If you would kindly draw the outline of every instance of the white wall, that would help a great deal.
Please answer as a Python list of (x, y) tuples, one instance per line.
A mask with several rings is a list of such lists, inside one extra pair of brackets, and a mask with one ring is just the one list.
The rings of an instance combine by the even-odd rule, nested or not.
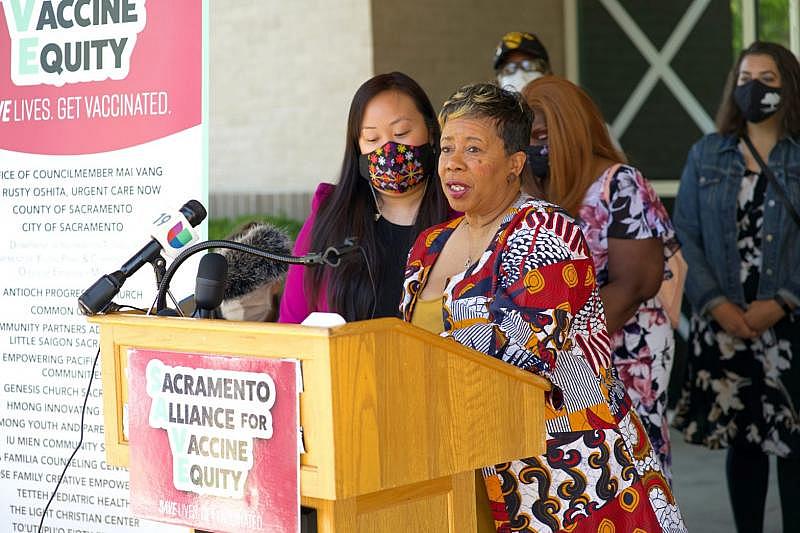
[(211, 0), (210, 6), (210, 193), (230, 193), (245, 192), (267, 194), (312, 191), (318, 182), (334, 180), (341, 164), (348, 107), (356, 88), (373, 74), (372, 33), (369, 0)]

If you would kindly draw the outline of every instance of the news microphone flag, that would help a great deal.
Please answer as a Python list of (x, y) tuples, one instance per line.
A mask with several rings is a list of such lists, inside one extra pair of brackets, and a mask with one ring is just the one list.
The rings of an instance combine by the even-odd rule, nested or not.
[(82, 314), (91, 315), (101, 312), (109, 305), (126, 280), (145, 264), (150, 263), (160, 258), (162, 252), (169, 257), (174, 258), (185, 248), (199, 240), (199, 236), (192, 228), (200, 223), (205, 219), (207, 212), (201, 203), (191, 199), (176, 212), (162, 213), (156, 218), (151, 227), (151, 240), (115, 272), (102, 276), (78, 298), (79, 309)]
[(194, 244), (200, 240), (199, 235), (181, 211), (175, 211), (173, 212), (159, 214), (153, 222), (151, 228), (151, 236), (158, 241), (162, 248), (163, 254), (170, 258), (174, 258), (184, 249)]

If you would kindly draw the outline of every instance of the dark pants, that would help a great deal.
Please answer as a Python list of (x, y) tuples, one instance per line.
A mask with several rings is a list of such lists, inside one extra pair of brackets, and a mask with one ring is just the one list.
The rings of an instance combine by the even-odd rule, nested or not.
[[(769, 474), (769, 457), (758, 445), (735, 445), (728, 449), (726, 470), (730, 500), (732, 505), (736, 526), (739, 533), (761, 533), (763, 529), (765, 508)], [(800, 524), (800, 455), (794, 454), (790, 459), (777, 458), (778, 479), (784, 532), (796, 531)]]

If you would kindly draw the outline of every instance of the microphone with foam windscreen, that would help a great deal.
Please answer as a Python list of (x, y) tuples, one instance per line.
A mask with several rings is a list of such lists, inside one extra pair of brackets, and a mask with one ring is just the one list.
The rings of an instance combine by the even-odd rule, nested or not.
[(195, 307), (195, 316), (201, 318), (221, 318), (218, 308), (222, 302), (225, 293), (228, 269), (228, 262), (225, 257), (218, 253), (210, 252), (203, 256), (199, 263), (194, 295)]
[[(252, 223), (247, 228), (253, 230), (248, 237), (244, 231), (236, 235), (233, 240), (212, 240), (192, 245), (181, 252), (166, 270), (160, 282), (155, 305), (157, 312), (166, 307), (166, 296), (173, 276), (184, 262), (194, 254), (206, 250), (217, 248), (241, 252), (241, 258), (250, 253), (269, 262), (259, 264), (262, 268), (250, 272), (257, 274), (243, 277), (239, 280), (243, 284), (237, 284), (237, 273), (248, 272), (244, 269), (234, 269), (230, 292), (225, 295), (233, 300), (248, 288), (272, 285), (269, 280), (276, 281), (270, 276), (276, 272), (282, 275), (289, 264), (295, 265), (312, 266), (326, 265), (332, 267), (338, 267), (342, 256), (362, 250), (354, 237), (347, 238), (341, 246), (329, 246), (324, 251), (307, 253), (301, 256), (294, 256), (289, 253), (290, 245), (287, 237), (282, 231), (267, 224)], [(244, 240), (255, 243), (256, 245), (247, 244)]]
[(168, 256), (174, 257), (197, 241), (199, 237), (193, 228), (205, 219), (207, 212), (201, 203), (195, 200), (190, 200), (175, 213), (161, 213), (153, 222), (151, 229), (151, 240), (127, 261), (117, 271), (102, 277), (86, 290), (78, 299), (79, 309), (82, 314), (93, 315), (101, 312), (107, 308), (126, 280), (144, 265), (156, 261), (163, 251)]
[[(229, 320), (264, 321), (277, 315), (277, 299), (288, 267), (286, 263), (268, 259), (237, 249), (224, 249), (219, 252), (228, 260), (228, 281), (221, 307), (224, 317)], [(281, 255), (289, 255), (291, 250), (291, 240), (284, 231), (269, 224), (253, 222), (229, 239), (235, 242)]]

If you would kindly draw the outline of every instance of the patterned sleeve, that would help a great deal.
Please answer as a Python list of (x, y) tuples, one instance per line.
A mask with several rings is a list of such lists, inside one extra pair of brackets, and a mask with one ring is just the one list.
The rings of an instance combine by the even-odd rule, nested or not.
[(488, 302), (488, 321), (453, 328), (445, 334), (466, 345), (519, 367), (550, 378), (554, 370), (559, 352), (576, 349), (582, 350), (594, 369), (608, 364), (608, 339), (603, 321), (602, 306), (596, 289), (593, 263), (581, 231), (569, 217), (558, 211), (533, 210), (518, 219), (501, 250), (495, 266), (495, 277), (491, 280), (493, 297)]
[(608, 238), (629, 239), (638, 239), (661, 238), (665, 245), (665, 255), (670, 257), (679, 246), (672, 223), (666, 209), (651, 185), (636, 168), (625, 165), (621, 165), (608, 184), (609, 189), (607, 194), (609, 215)]

